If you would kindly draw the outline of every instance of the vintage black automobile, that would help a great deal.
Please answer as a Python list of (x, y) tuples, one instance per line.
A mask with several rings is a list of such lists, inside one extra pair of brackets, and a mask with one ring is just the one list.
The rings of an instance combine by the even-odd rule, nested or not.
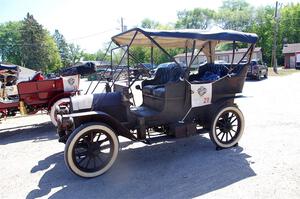
[[(131, 101), (132, 95), (131, 88), (136, 80), (128, 77), (128, 84), (122, 85), (114, 80), (106, 85), (107, 92), (90, 95), (76, 96), (70, 98), (70, 108), (58, 117), (58, 133), (60, 137), (60, 141), (66, 143), (64, 155), (67, 167), (78, 176), (90, 178), (101, 175), (113, 165), (119, 153), (119, 135), (134, 141), (142, 141), (146, 143), (151, 143), (151, 137), (155, 131), (169, 136), (184, 137), (197, 134), (202, 129), (207, 130), (212, 142), (219, 148), (227, 148), (236, 146), (243, 133), (245, 124), (243, 115), (234, 101), (242, 91), (253, 49), (258, 38), (256, 34), (246, 33), (228, 30), (209, 31), (189, 30), (170, 30), (166, 31), (135, 28), (112, 37), (112, 41), (118, 46), (126, 49), (119, 63), (128, 58), (136, 59), (130, 51), (130, 47), (137, 46), (148, 48), (158, 48), (170, 58), (171, 62), (158, 68), (153, 79), (142, 80), (136, 87), (142, 93), (143, 103), (139, 106), (133, 106)], [(226, 42), (233, 47), (233, 57), (231, 62), (227, 64), (215, 64), (215, 49), (217, 45)], [(181, 48), (193, 53), (191, 57), (184, 65), (178, 63), (167, 51), (171, 48)], [(249, 46), (248, 50), (238, 62), (234, 62), (234, 48), (242, 42)], [(190, 73), (190, 67), (202, 51), (207, 58), (207, 63), (201, 65), (196, 73)], [(248, 59), (247, 63), (241, 63), (243, 59)], [(123, 69), (129, 69), (129, 65)]]

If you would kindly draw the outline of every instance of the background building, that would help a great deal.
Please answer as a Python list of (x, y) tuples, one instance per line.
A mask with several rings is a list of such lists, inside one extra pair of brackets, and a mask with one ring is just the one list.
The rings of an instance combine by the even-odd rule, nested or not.
[(300, 43), (295, 43), (291, 44), (286, 44), (283, 46), (284, 62), (284, 67), (287, 68), (300, 68)]

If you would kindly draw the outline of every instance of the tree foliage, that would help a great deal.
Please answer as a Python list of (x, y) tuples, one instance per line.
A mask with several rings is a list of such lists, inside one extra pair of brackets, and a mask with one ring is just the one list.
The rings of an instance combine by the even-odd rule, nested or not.
[(249, 32), (253, 32), (257, 34), (259, 37), (259, 39), (256, 45), (262, 47), (263, 57), (264, 61), (270, 63), (272, 52), (273, 43), (274, 35), (274, 24), (275, 26), (274, 13), (275, 9), (271, 6), (264, 6), (266, 7), (261, 7), (257, 8), (254, 16), (254, 19), (252, 20), (256, 22), (252, 24), (252, 26), (249, 30)]
[(70, 54), (69, 45), (66, 41), (64, 36), (56, 29), (54, 33), (53, 37), (59, 50), (59, 52), (63, 66), (67, 66), (71, 65), (71, 61)]
[(142, 28), (153, 29), (157, 28), (159, 25), (159, 23), (155, 21), (148, 18), (146, 18), (141, 21), (141, 26)]
[[(259, 37), (258, 46), (262, 47), (263, 57), (264, 61), (270, 63), (274, 38), (274, 27), (275, 23), (274, 16), (275, 9), (274, 6), (266, 6), (254, 8), (245, 0), (224, 0), (221, 7), (213, 14), (210, 14), (210, 20), (203, 14), (205, 9), (197, 8), (190, 10), (179, 11), (176, 26), (178, 28), (201, 28), (216, 25), (225, 29), (231, 29), (240, 31), (256, 33)], [(283, 64), (283, 56), (282, 51), (283, 43), (300, 43), (300, 3), (295, 4), (291, 3), (280, 8), (279, 29), (277, 55), (279, 64)], [(226, 50), (229, 45), (224, 45), (219, 47)]]
[(22, 21), (18, 21), (14, 22), (9, 22), (2, 24), (0, 24), (0, 56), (2, 60), (9, 63), (13, 63), (21, 65), (22, 61), (21, 50), (20, 42), (21, 38), (20, 29), (22, 25)]
[[(68, 43), (62, 34), (56, 29), (52, 38), (48, 31), (43, 28), (32, 15), (28, 14), (23, 21), (19, 21), (7, 22), (0, 25), (0, 55), (1, 61), (25, 66), (37, 70), (53, 71), (62, 66), (69, 66), (81, 60), (102, 60), (104, 53), (100, 50), (95, 53), (85, 53), (78, 45)], [(208, 29), (212, 26), (216, 25), (223, 28), (256, 33), (260, 37), (257, 46), (262, 47), (264, 62), (270, 62), (271, 58), (272, 47), (274, 39), (274, 27), (275, 23), (274, 16), (274, 6), (266, 6), (254, 8), (245, 0), (224, 0), (221, 7), (216, 11), (208, 9), (198, 8), (187, 10), (178, 11), (177, 16), (177, 21), (173, 24), (161, 24), (157, 21), (147, 18), (141, 21), (141, 28), (162, 29), (186, 28), (199, 29)], [(300, 43), (300, 3), (291, 3), (279, 8), (280, 12), (277, 55), (280, 65), (283, 61), (282, 48), (284, 43)], [(150, 48), (133, 47), (130, 52), (143, 62), (150, 62), (150, 58), (151, 52)], [(159, 48), (154, 48), (153, 55), (155, 64), (159, 64), (170, 60), (168, 56), (160, 52)], [(177, 49), (167, 49), (172, 56), (184, 51)], [(222, 45), (219, 49), (227, 49), (231, 45)], [(107, 56), (106, 61), (111, 60)]]
[(247, 31), (252, 26), (253, 22), (253, 14), (254, 8), (248, 3), (244, 0), (224, 0), (222, 5), (217, 12), (216, 21), (218, 25), (225, 29), (230, 29), (242, 31)]
[(207, 29), (210, 24), (215, 20), (215, 16), (216, 14), (214, 10), (200, 8), (196, 8), (192, 10), (187, 10), (179, 11), (177, 14), (178, 19), (175, 26), (177, 28), (197, 29)]
[(24, 66), (36, 70), (41, 70), (46, 71), (51, 70), (55, 70), (61, 66), (61, 61), (56, 44), (48, 31), (44, 29), (42, 25), (41, 25), (35, 20), (33, 16), (28, 13), (24, 20), (15, 22), (8, 22), (0, 25), (0, 44), (1, 61), (11, 63)]
[(61, 63), (60, 58), (58, 54), (58, 49), (48, 31), (43, 28), (43, 26), (38, 23), (33, 16), (28, 13), (26, 17), (23, 21), (22, 25), (20, 29), (21, 35), (21, 42), (22, 44), (21, 49), (22, 61), (25, 66), (32, 69), (36, 70), (40, 70), (47, 71), (49, 66), (49, 70), (59, 68)]
[(49, 32), (48, 34), (46, 34), (45, 42), (47, 47), (46, 49), (46, 53), (47, 57), (46, 56), (47, 68), (44, 70), (47, 72), (57, 71), (62, 66), (61, 57), (59, 53), (59, 50), (54, 40), (50, 34)]
[(281, 9), (280, 20), (280, 25), (279, 34), (281, 43), (300, 43), (300, 3), (296, 3), (298, 4), (289, 4), (285, 6)]
[(80, 61), (81, 59), (82, 57), (83, 59), (84, 54), (83, 50), (81, 50), (80, 46), (72, 43), (70, 44), (69, 45), (69, 49), (71, 64), (73, 65)]

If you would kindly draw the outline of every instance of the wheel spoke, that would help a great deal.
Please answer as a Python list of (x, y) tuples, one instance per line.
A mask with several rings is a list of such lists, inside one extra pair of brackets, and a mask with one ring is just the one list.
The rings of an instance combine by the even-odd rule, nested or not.
[(228, 132), (226, 132), (226, 142), (228, 142)]
[(99, 133), (97, 133), (95, 137), (97, 137), (96, 140), (96, 142), (98, 142), (101, 136), (101, 132)]
[(84, 156), (87, 156), (88, 152), (89, 151), (84, 151), (80, 152), (74, 154), (78, 157)]
[(90, 141), (89, 141), (87, 136), (84, 136), (83, 138), (84, 142), (88, 145), (86, 146), (90, 146)]
[(88, 146), (87, 143), (84, 143), (80, 142), (76, 144), (76, 147), (79, 148), (87, 150)]
[(230, 121), (231, 125), (232, 124), (237, 120), (237, 117), (235, 117), (233, 121)]
[(87, 159), (87, 156), (85, 156), (85, 157), (81, 159), (76, 163), (80, 164), (85, 160)]
[(95, 157), (97, 156), (93, 156), (94, 168), (96, 168), (96, 158)]
[(221, 132), (217, 133), (217, 137), (222, 133), (224, 132), (220, 131)]
[(221, 138), (221, 140), (222, 142), (225, 134), (225, 133), (223, 131), (223, 134)]
[(88, 160), (86, 164), (85, 168), (88, 168), (91, 158), (88, 158)]
[(232, 139), (233, 137), (230, 131), (228, 131), (229, 134)]
[(100, 141), (98, 141), (96, 142), (100, 145), (107, 141), (109, 141), (109, 138), (107, 136), (106, 138)]
[(228, 116), (228, 121), (229, 123), (232, 119), (233, 118), (236, 116), (232, 113), (230, 114), (232, 114), (229, 118)]
[(224, 114), (224, 120), (228, 121), (229, 115), (228, 111), (227, 113)]
[(223, 124), (225, 124), (223, 119), (219, 119), (217, 122), (217, 124), (219, 124), (223, 126), (225, 125)]
[(111, 156), (111, 154), (109, 153), (102, 153), (102, 151), (99, 155), (101, 156), (98, 156), (105, 159), (102, 161), (106, 162), (107, 162), (107, 161)]
[(237, 133), (237, 131), (233, 129), (230, 130), (235, 131), (233, 132)]
[(99, 149), (101, 153), (102, 150), (111, 149), (111, 145), (110, 144), (106, 144), (108, 145), (100, 146), (100, 149)]
[(93, 142), (93, 140), (95, 136), (94, 137), (94, 132), (91, 132), (89, 135), (90, 142)]
[(95, 155), (95, 159), (96, 157), (100, 162), (100, 164), (104, 164), (106, 162), (102, 160), (99, 156), (100, 155)]

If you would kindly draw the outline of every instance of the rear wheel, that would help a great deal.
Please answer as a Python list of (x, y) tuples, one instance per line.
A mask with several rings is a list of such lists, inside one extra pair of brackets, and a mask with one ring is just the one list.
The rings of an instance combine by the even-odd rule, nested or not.
[(266, 78), (267, 80), (268, 76), (268, 72), (267, 70), (264, 76), (264, 78)]
[(88, 123), (81, 126), (74, 131), (68, 139), (67, 143), (66, 143), (64, 155), (66, 164), (67, 166), (72, 172), (81, 177), (90, 178), (98, 176), (102, 174), (108, 170), (112, 166), (116, 159), (118, 154), (119, 148), (119, 142), (117, 137), (113, 130), (108, 126), (102, 123)]
[(257, 80), (261, 80), (261, 73), (259, 71), (256, 78)]
[(244, 129), (244, 118), (242, 112), (235, 106), (229, 106), (222, 108), (215, 116), (212, 123), (211, 128), (209, 135), (212, 142), (218, 147), (224, 148), (228, 148), (233, 146), (237, 144), (241, 137), (243, 133)]
[(54, 103), (51, 107), (50, 112), (50, 117), (51, 121), (55, 127), (56, 125), (57, 127), (57, 114), (58, 112), (57, 107), (59, 107), (59, 109), (68, 107), (69, 103), (70, 103), (70, 99), (68, 98), (64, 98), (60, 99)]

